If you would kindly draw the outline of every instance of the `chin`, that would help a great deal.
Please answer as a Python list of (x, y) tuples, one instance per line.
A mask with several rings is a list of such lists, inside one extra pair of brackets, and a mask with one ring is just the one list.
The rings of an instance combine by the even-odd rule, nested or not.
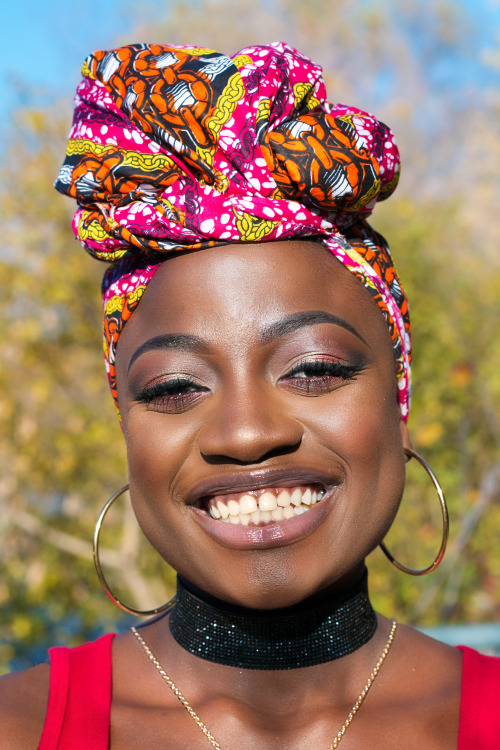
[(243, 575), (234, 574), (230, 576), (214, 576), (209, 582), (204, 575), (195, 580), (187, 574), (182, 575), (200, 588), (218, 599), (239, 607), (260, 610), (271, 610), (297, 606), (307, 600), (313, 600), (338, 593), (358, 582), (362, 576), (365, 568), (364, 559), (350, 570), (345, 566), (340, 567), (335, 571), (328, 572), (317, 570), (312, 566), (293, 565), (288, 554), (287, 559), (281, 560), (281, 566), (273, 554), (271, 559), (263, 554), (259, 566), (254, 566)]

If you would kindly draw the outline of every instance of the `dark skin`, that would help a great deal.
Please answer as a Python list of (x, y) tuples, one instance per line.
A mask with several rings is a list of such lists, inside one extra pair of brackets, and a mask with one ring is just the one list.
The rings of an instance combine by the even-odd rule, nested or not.
[[(280, 242), (269, 245), (234, 245), (173, 257), (158, 271), (120, 339), (117, 367), (119, 399), (128, 451), (131, 496), (141, 527), (162, 556), (187, 578), (215, 596), (240, 605), (259, 608), (290, 606), (307, 598), (343, 590), (359, 578), (366, 555), (381, 541), (395, 517), (404, 485), (405, 447), (410, 447), (407, 430), (400, 417), (391, 344), (384, 319), (364, 287), (321, 246), (310, 242)], [(284, 672), (246, 671), (207, 662), (186, 652), (171, 637), (166, 616), (143, 627), (142, 636), (225, 750), (329, 748), (369, 676), (387, 640), (391, 622), (380, 616), (376, 635), (354, 654), (326, 664)], [(370, 693), (339, 746), (344, 749), (456, 750), (458, 735), (461, 668), (461, 653), (400, 625), (393, 647)], [(227, 480), (269, 487), (283, 474), (298, 485), (306, 477), (321, 477), (326, 497), (310, 514), (319, 519), (293, 538), (240, 550), (220, 539), (201, 518), (200, 487)], [(208, 742), (153, 667), (130, 632), (114, 639), (111, 750), (161, 747), (204, 749)], [(3, 679), (0, 689), (0, 717), (8, 735), (6, 748), (36, 748), (42, 729), (48, 693), (48, 665)]]

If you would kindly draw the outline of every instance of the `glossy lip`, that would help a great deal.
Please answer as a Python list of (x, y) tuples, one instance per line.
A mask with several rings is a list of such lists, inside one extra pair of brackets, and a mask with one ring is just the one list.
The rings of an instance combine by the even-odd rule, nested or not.
[(304, 538), (312, 533), (321, 523), (330, 510), (339, 486), (335, 486), (326, 492), (321, 501), (308, 511), (296, 517), (281, 521), (271, 522), (261, 526), (251, 525), (247, 526), (227, 524), (213, 518), (201, 508), (193, 507), (196, 520), (201, 526), (213, 539), (227, 547), (239, 550), (271, 549), (275, 547), (287, 546)]
[[(310, 534), (318, 527), (329, 512), (342, 480), (340, 472), (328, 475), (313, 469), (285, 467), (286, 468), (234, 473), (207, 478), (196, 485), (187, 497), (187, 505), (192, 509), (196, 522), (216, 541), (227, 547), (240, 550), (270, 549), (291, 544), (302, 539)], [(211, 517), (204, 508), (209, 497), (214, 495), (229, 494), (266, 488), (303, 486), (311, 484), (319, 485), (325, 491), (321, 501), (308, 511), (294, 518), (273, 522), (260, 526), (251, 525), (247, 526), (227, 524)]]
[(340, 472), (326, 474), (314, 469), (284, 467), (272, 469), (264, 469), (248, 472), (243, 471), (208, 477), (197, 484), (186, 496), (186, 505), (199, 508), (203, 506), (204, 502), (214, 495), (230, 494), (261, 489), (277, 487), (292, 487), (315, 484), (328, 493), (331, 488), (337, 486), (343, 481)]

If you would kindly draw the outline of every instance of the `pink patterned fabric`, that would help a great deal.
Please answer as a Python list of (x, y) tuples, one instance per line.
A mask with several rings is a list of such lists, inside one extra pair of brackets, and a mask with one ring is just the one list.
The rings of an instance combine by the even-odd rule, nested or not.
[(386, 318), (394, 346), (401, 412), (406, 421), (409, 407), (411, 347), (408, 305), (385, 241), (366, 222), (376, 202), (389, 196), (396, 187), (400, 168), (399, 155), (391, 130), (372, 116), (353, 107), (328, 103), (321, 68), (284, 43), (246, 48), (231, 58), (208, 49), (140, 44), (88, 56), (83, 68), (84, 78), (76, 93), (74, 122), (69, 139), (67, 154), (55, 188), (77, 199), (79, 206), (72, 223), (76, 235), (91, 255), (113, 264), (104, 276), (105, 352), (109, 379), (116, 404), (115, 359), (118, 338), (160, 263), (176, 250), (198, 250), (218, 244), (259, 242), (302, 237), (321, 238), (326, 248), (357, 277), (370, 292)]

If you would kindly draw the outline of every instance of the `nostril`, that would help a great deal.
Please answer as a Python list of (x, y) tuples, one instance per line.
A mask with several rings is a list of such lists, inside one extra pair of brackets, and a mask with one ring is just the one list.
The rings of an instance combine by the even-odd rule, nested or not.
[(201, 451), (201, 455), (208, 464), (213, 465), (219, 465), (223, 464), (244, 466), (253, 465), (265, 462), (276, 457), (292, 454), (298, 450), (303, 439), (299, 439), (295, 444), (276, 447), (262, 454), (257, 454), (253, 457), (240, 458), (226, 454), (212, 454)]
[(256, 394), (252, 404), (240, 401), (234, 407), (235, 399), (231, 400), (232, 407), (227, 404), (217, 411), (213, 411), (198, 434), (197, 441), (198, 449), (206, 462), (213, 464), (225, 464), (248, 465), (262, 462), (276, 456), (287, 455), (296, 451), (301, 444), (304, 432), (303, 426), (293, 418), (286, 414), (276, 412), (275, 405), (266, 394)]

